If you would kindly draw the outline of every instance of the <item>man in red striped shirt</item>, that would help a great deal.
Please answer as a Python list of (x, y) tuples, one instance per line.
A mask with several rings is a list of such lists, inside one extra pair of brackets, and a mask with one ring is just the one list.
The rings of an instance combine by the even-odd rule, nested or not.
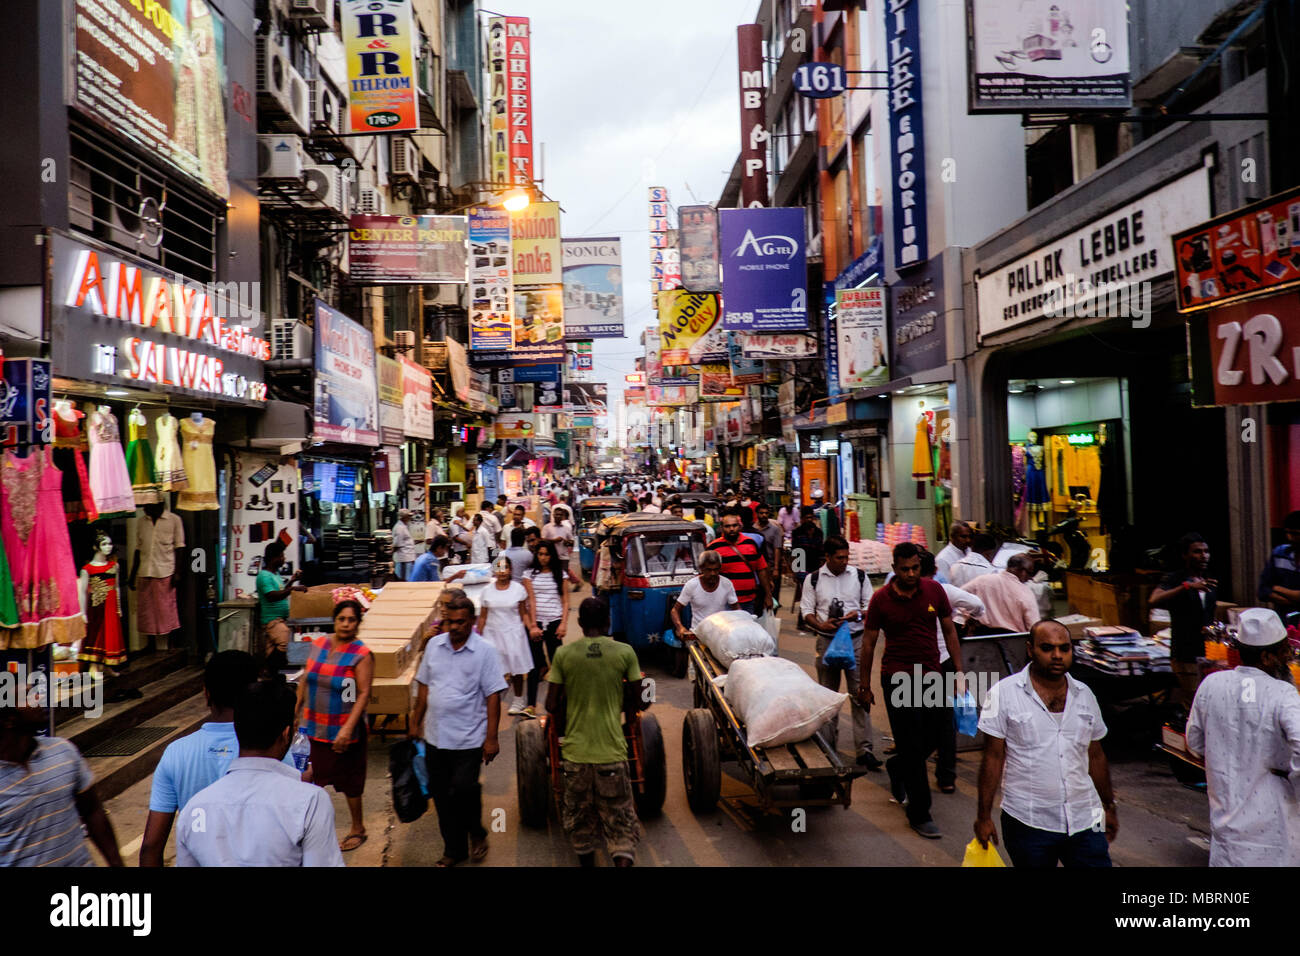
[(722, 574), (731, 581), (736, 592), (739, 608), (759, 617), (766, 608), (755, 606), (760, 583), (768, 594), (772, 593), (769, 567), (757, 545), (741, 534), (742, 522), (740, 515), (734, 511), (728, 511), (721, 519), (722, 535), (707, 546), (709, 550), (717, 551), (722, 559)]

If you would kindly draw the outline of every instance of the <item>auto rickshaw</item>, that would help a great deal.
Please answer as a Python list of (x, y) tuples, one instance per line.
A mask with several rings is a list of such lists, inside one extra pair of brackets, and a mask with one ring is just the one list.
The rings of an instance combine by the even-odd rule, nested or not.
[(717, 496), (709, 493), (699, 492), (682, 492), (684, 493), (668, 496), (675, 500), (680, 500), (683, 506), (683, 517), (689, 520), (694, 519), (695, 509), (700, 508), (704, 509), (704, 514), (708, 517), (715, 534), (720, 532), (720, 515), (723, 505), (721, 499)]
[(628, 513), (629, 505), (625, 498), (617, 496), (592, 496), (583, 500), (578, 506), (577, 525), (580, 565), (584, 578), (590, 582), (595, 552), (595, 530), (600, 521), (608, 516)]
[(669, 655), (668, 664), (674, 677), (684, 677), (687, 671), (687, 652), (672, 630), (670, 610), (683, 586), (698, 574), (698, 558), (705, 548), (706, 527), (703, 523), (669, 515), (642, 512), (608, 517), (601, 521), (595, 533), (596, 555), (592, 571), (594, 593), (605, 599), (610, 605), (612, 636), (639, 651), (654, 646), (664, 647)]

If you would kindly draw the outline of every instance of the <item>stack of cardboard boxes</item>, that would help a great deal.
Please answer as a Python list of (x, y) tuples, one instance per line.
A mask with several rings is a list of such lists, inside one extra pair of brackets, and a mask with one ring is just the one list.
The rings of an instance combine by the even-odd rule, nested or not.
[(374, 678), (367, 710), (368, 714), (404, 716), (409, 712), (414, 679), (425, 641), (431, 636), (431, 628), (444, 584), (393, 582), (385, 586), (362, 620), (359, 637), (372, 652), (375, 666)]

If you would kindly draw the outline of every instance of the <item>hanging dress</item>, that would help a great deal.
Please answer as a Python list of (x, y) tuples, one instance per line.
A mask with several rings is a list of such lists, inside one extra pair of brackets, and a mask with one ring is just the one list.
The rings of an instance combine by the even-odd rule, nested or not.
[(15, 629), (1, 633), (9, 648), (39, 648), (53, 643), (70, 644), (85, 637), (85, 619), (80, 609), (78, 580), (62, 505), (62, 476), (52, 462), (51, 448), (35, 450), (24, 459), (6, 449), (0, 466), (0, 533), (9, 565), (20, 625)]
[(1025, 501), (1031, 505), (1043, 505), (1049, 503), (1051, 499), (1047, 484), (1045, 468), (1045, 451), (1043, 445), (1034, 445), (1025, 447)]
[(129, 440), (126, 452), (127, 470), (132, 484), (134, 501), (137, 506), (160, 503), (163, 501), (162, 491), (155, 472), (155, 457), (149, 442), (146, 416), (138, 409), (133, 409), (128, 418), (128, 430)]
[(113, 414), (96, 410), (89, 415), (90, 479), (92, 493), (100, 518), (135, 515), (136, 507), (134, 493), (127, 469), (117, 421)]
[(177, 492), (185, 490), (189, 485), (177, 437), (179, 424), (177, 419), (166, 412), (155, 423), (157, 442), (154, 463), (155, 475), (161, 490)]
[(175, 510), (199, 511), (220, 509), (216, 489), (216, 473), (213, 446), (215, 422), (206, 418), (198, 425), (191, 419), (187, 418), (179, 422), (182, 442), (182, 458), (189, 485), (179, 496)]
[(126, 663), (127, 657), (119, 610), (118, 587), (118, 563), (110, 557), (106, 564), (87, 563), (82, 569), (88, 576), (86, 603), (86, 634), (78, 657), (79, 661), (110, 666)]
[(67, 522), (80, 521), (94, 522), (98, 517), (98, 512), (91, 489), (85, 453), (88, 449), (86, 434), (80, 428), (81, 420), (87, 416), (82, 412), (69, 405), (72, 418), (68, 421), (57, 407), (53, 414), (54, 430), (53, 461), (62, 473), (62, 491), (64, 514)]
[(917, 480), (917, 500), (923, 500), (925, 496), (925, 481), (934, 477), (928, 417), (924, 413), (917, 419), (914, 447), (912, 477)]

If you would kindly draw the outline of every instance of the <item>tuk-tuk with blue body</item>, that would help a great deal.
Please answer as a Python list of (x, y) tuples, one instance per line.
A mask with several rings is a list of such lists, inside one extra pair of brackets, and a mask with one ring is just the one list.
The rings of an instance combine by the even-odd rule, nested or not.
[(684, 585), (698, 575), (698, 558), (705, 548), (706, 526), (701, 522), (661, 514), (640, 512), (607, 517), (599, 523), (595, 536), (596, 555), (593, 567), (593, 591), (610, 603), (612, 636), (638, 650), (657, 645), (667, 648), (672, 676), (686, 676), (687, 652), (673, 632), (670, 611)]
[(595, 552), (595, 532), (601, 520), (609, 516), (623, 514), (629, 511), (628, 499), (618, 496), (591, 496), (579, 503), (577, 517), (577, 533), (581, 571), (585, 579), (590, 581)]

